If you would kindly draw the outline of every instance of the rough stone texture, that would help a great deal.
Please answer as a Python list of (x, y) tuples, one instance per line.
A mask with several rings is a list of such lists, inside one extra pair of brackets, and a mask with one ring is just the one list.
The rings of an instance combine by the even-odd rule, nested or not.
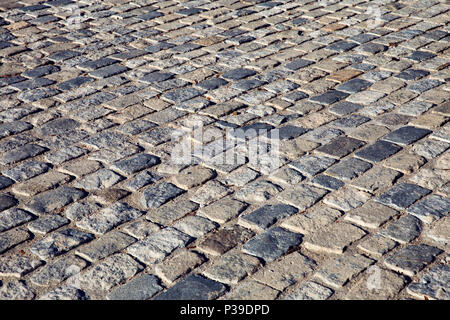
[(138, 272), (144, 268), (129, 256), (122, 253), (118, 253), (107, 258), (83, 272), (79, 277), (79, 283), (82, 289), (93, 293), (94, 294), (103, 296), (108, 290), (134, 276)]
[(182, 250), (179, 254), (174, 255), (168, 258), (162, 263), (157, 264), (155, 267), (155, 272), (157, 276), (167, 283), (172, 284), (175, 280), (194, 269), (196, 267), (204, 262), (205, 262), (205, 258), (201, 255), (195, 252), (186, 250)]
[(29, 289), (23, 282), (15, 280), (13, 280), (3, 284), (0, 287), (0, 300), (29, 300), (33, 299), (35, 295), (32, 290)]
[(122, 250), (130, 245), (136, 241), (134, 238), (123, 233), (114, 231), (107, 234), (103, 237), (96, 241), (90, 243), (77, 250), (76, 253), (79, 256), (91, 262), (95, 262), (110, 255), (114, 253)]
[(243, 211), (247, 208), (247, 204), (240, 201), (225, 197), (207, 206), (201, 208), (198, 212), (199, 214), (204, 216), (216, 222), (220, 223), (224, 223), (237, 216)]
[(288, 204), (296, 207), (302, 211), (310, 207), (320, 200), (324, 196), (329, 192), (324, 189), (314, 187), (303, 184), (295, 187), (289, 190), (288, 189), (279, 194), (277, 197), (279, 200)]
[(223, 299), (228, 300), (274, 300), (279, 295), (279, 291), (255, 281), (250, 280), (246, 281), (243, 281), (232, 289), (230, 292), (223, 297)]
[(108, 300), (146, 300), (150, 298), (158, 292), (163, 289), (158, 283), (158, 278), (152, 275), (145, 274), (132, 279), (132, 280), (127, 283), (113, 290), (107, 297)]
[(323, 227), (337, 220), (342, 214), (340, 211), (326, 206), (320, 206), (318, 207), (314, 207), (309, 209), (304, 213), (300, 213), (288, 218), (282, 222), (281, 226), (295, 232), (303, 234), (310, 234)]
[(350, 279), (358, 274), (369, 266), (375, 261), (358, 254), (347, 253), (329, 261), (321, 268), (315, 273), (315, 277), (316, 277), (325, 283), (333, 288), (339, 288), (346, 284)]
[(388, 238), (377, 235), (367, 237), (358, 244), (358, 248), (366, 254), (379, 258), (397, 246), (397, 242)]
[(353, 242), (363, 237), (367, 233), (357, 227), (347, 223), (335, 223), (318, 230), (316, 233), (305, 237), (304, 244), (306, 249), (313, 251), (340, 254), (344, 252), (347, 247)]
[(436, 220), (441, 219), (446, 213), (450, 212), (450, 199), (436, 194), (433, 194), (416, 203), (406, 210), (407, 212), (415, 216), (421, 220), (426, 223), (431, 223)]
[(256, 227), (262, 229), (266, 229), (278, 221), (282, 219), (292, 215), (298, 212), (298, 209), (292, 206), (279, 204), (280, 205), (266, 205), (250, 213), (240, 217), (240, 222), (245, 226)]
[(408, 207), (415, 202), (424, 196), (430, 193), (431, 191), (425, 188), (412, 184), (402, 183), (397, 185), (385, 193), (374, 199), (381, 203), (392, 207), (398, 209), (404, 209)]
[(73, 229), (67, 229), (50, 234), (46, 237), (33, 245), (30, 250), (42, 259), (46, 260), (53, 257), (58, 256), (82, 244), (92, 240), (94, 238), (92, 234), (86, 233)]
[(295, 291), (284, 297), (285, 300), (325, 300), (332, 296), (334, 292), (333, 290), (329, 288), (317, 283), (313, 281), (307, 281), (299, 286)]
[(35, 284), (39, 286), (47, 286), (51, 284), (55, 285), (79, 273), (83, 269), (87, 266), (87, 263), (83, 260), (75, 256), (66, 256), (62, 258), (51, 264), (47, 265), (38, 272), (33, 275), (30, 280)]
[(391, 299), (406, 285), (407, 281), (404, 277), (393, 272), (375, 266), (371, 266), (366, 272), (370, 275), (366, 278), (362, 279), (346, 294), (345, 299), (352, 300), (386, 300)]
[(380, 189), (384, 189), (394, 184), (396, 180), (403, 175), (399, 172), (391, 169), (385, 168), (378, 166), (376, 166), (371, 169), (358, 178), (350, 182), (350, 184), (364, 191), (373, 193)]
[(361, 226), (364, 228), (370, 228), (375, 229), (379, 227), (399, 213), (393, 209), (373, 201), (370, 201), (360, 207), (350, 211), (346, 214), (345, 219), (350, 222)]
[(267, 262), (273, 261), (287, 252), (291, 248), (298, 245), (302, 242), (302, 235), (294, 233), (280, 227), (271, 228), (247, 242), (243, 247), (244, 252), (263, 259)]
[(286, 256), (281, 259), (270, 264), (265, 268), (258, 271), (258, 272), (251, 276), (251, 278), (276, 289), (282, 291), (286, 288), (298, 282), (300, 282), (306, 277), (312, 273), (312, 272), (317, 266), (315, 262), (307, 257), (302, 255), (297, 251)]
[(247, 276), (255, 271), (259, 264), (259, 260), (257, 258), (238, 252), (231, 251), (220, 257), (215, 263), (203, 272), (204, 275), (209, 278), (225, 284), (235, 284)]
[(170, 288), (166, 291), (156, 296), (153, 300), (210, 300), (215, 298), (222, 294), (225, 290), (225, 286), (218, 282), (203, 277), (199, 275), (190, 275), (179, 282)]
[(412, 283), (407, 287), (407, 292), (416, 297), (420, 299), (425, 299), (448, 300), (450, 297), (447, 290), (449, 281), (450, 269), (449, 265), (439, 264), (429, 269), (419, 280)]
[[(411, 244), (449, 250), (448, 221), (450, 118), (448, 59), (448, 4), (444, 1), (287, 1), (237, 0), (163, 1), (130, 0), (76, 1), (81, 17), (66, 10), (74, 1), (0, 0), (0, 233), (0, 288), (9, 297), (57, 300), (104, 299), (109, 296), (149, 299), (216, 265), (231, 250), (246, 258), (241, 248), (271, 229), (282, 228), (305, 238), (326, 237), (320, 230), (335, 230), (337, 250), (345, 253), (311, 252), (304, 241), (286, 250), (274, 262), (262, 262), (253, 268), (222, 268), (220, 272), (230, 283), (201, 296), (210, 299), (347, 299), (352, 297), (371, 299), (444, 299), (449, 289), (428, 278), (417, 291), (406, 289), (410, 282), (419, 283), (429, 267), (404, 283), (387, 272), (394, 285), (364, 293), (365, 284), (376, 272), (353, 272), (339, 289), (300, 271), (297, 276), (286, 263), (285, 280), (274, 271), (275, 280), (270, 284), (244, 276), (244, 271), (259, 274), (281, 268), (284, 255), (301, 254), (315, 259), (318, 271), (339, 255), (351, 265), (353, 253), (376, 259), (382, 270), (387, 257)], [(154, 291), (139, 291), (144, 282), (133, 265), (145, 262), (145, 274), (158, 276)], [(106, 265), (89, 275), (102, 290), (80, 289), (78, 278), (106, 261)], [(76, 260), (68, 278), (64, 271), (75, 255), (88, 264)], [(133, 256), (112, 262), (111, 257), (122, 256), (133, 247)], [(9, 288), (10, 277), (24, 277)], [(348, 268), (337, 266), (336, 279)], [(46, 260), (44, 264), (33, 258), (36, 252)], [(428, 267), (445, 263), (446, 255)], [(185, 296), (196, 296), (196, 290), (186, 290)], [(281, 205), (290, 210), (266, 210)], [(373, 8), (382, 19), (373, 19)], [(329, 242), (319, 248), (334, 248)]]
[(254, 234), (253, 232), (247, 229), (237, 225), (230, 227), (226, 227), (215, 232), (208, 236), (204, 241), (199, 244), (199, 249), (213, 255), (221, 255), (231, 249), (237, 245), (245, 242), (249, 240)]
[(434, 260), (437, 255), (443, 252), (443, 251), (435, 247), (430, 246), (423, 244), (418, 245), (410, 245), (406, 246), (392, 255), (388, 257), (385, 261), (385, 265), (396, 272), (400, 272), (404, 274), (412, 277)]

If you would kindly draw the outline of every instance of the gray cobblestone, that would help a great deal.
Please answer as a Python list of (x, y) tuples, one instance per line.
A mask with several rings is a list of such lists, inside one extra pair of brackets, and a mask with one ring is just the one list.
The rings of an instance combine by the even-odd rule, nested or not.
[[(0, 299), (70, 300), (180, 298), (264, 300), (283, 299), (447, 299), (448, 286), (445, 280), (449, 228), (448, 209), (449, 126), (447, 5), (442, 1), (317, 1), (223, 1), (219, 0), (179, 1), (71, 1), (0, 1)], [(234, 129), (266, 129), (270, 135), (259, 134), (244, 144)], [(248, 149), (253, 143), (271, 145), (266, 155)], [(381, 288), (369, 288), (375, 277), (383, 279)], [(84, 234), (93, 241), (85, 243), (75, 234)], [(243, 247), (254, 251), (258, 258), (242, 252)], [(46, 261), (35, 260), (33, 251)], [(259, 238), (269, 240), (255, 245)]]

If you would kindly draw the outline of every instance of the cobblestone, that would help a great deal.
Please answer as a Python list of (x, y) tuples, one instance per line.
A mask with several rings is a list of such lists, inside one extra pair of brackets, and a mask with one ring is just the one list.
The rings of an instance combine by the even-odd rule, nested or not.
[(405, 247), (399, 251), (388, 257), (385, 261), (385, 265), (395, 271), (400, 272), (404, 274), (412, 277), (434, 260), (437, 255), (443, 252), (443, 251), (435, 247), (433, 247), (423, 244), (418, 245), (409, 245)]
[(302, 235), (294, 233), (280, 227), (273, 227), (249, 241), (243, 246), (243, 251), (247, 253), (263, 259), (267, 262), (272, 261), (283, 255), (292, 247), (296, 246), (302, 242)]
[[(445, 263), (449, 248), (448, 229), (449, 159), (448, 14), (446, 1), (319, 1), (145, 1), (82, 1), (0, 0), (0, 299), (58, 300), (183, 298), (230, 299), (448, 299)], [(268, 134), (246, 132), (253, 138), (244, 143), (233, 129), (266, 129)], [(367, 287), (378, 272), (389, 285), (373, 290)], [(382, 24), (372, 25), (376, 18), (379, 10)]]

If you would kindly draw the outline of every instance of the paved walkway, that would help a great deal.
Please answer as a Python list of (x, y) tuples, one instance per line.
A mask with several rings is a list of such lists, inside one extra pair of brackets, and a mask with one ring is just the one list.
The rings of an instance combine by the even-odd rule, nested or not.
[(449, 39), (449, 6), (446, 1), (284, 0), (196, 0), (107, 0), (1, 1), (0, 11), (0, 299), (450, 299), (449, 237), (450, 233), (450, 169)]

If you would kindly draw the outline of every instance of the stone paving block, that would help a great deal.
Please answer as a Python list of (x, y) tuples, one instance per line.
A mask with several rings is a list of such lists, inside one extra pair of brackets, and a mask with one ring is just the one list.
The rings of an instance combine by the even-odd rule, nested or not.
[(89, 291), (95, 294), (103, 296), (108, 290), (132, 277), (137, 273), (143, 269), (143, 267), (129, 256), (122, 253), (118, 253), (103, 260), (99, 263), (82, 272), (79, 278), (79, 283), (83, 290)]
[(65, 256), (54, 262), (46, 265), (37, 272), (33, 273), (30, 279), (32, 283), (33, 283), (39, 286), (43, 286), (56, 285), (69, 278), (77, 274), (87, 266), (87, 264), (84, 260), (73, 255), (68, 255), (70, 256)]
[(193, 251), (183, 250), (179, 254), (173, 255), (169, 257), (162, 263), (157, 264), (155, 267), (155, 271), (157, 276), (167, 283), (171, 284), (183, 275), (189, 272), (198, 266), (205, 262), (206, 258)]
[(62, 172), (67, 173), (76, 177), (77, 178), (79, 178), (97, 171), (103, 167), (99, 162), (95, 161), (88, 160), (84, 160), (82, 161), (74, 161), (68, 162), (62, 166), (59, 170)]
[(228, 300), (274, 300), (279, 295), (279, 291), (255, 281), (249, 280), (245, 280), (233, 288), (229, 293), (223, 296), (223, 299)]
[(101, 189), (108, 188), (114, 185), (123, 179), (121, 176), (108, 169), (102, 169), (84, 177), (83, 179), (79, 180), (75, 183), (75, 187), (89, 191), (95, 191)]
[(417, 141), (425, 136), (432, 131), (420, 128), (416, 128), (411, 126), (406, 126), (391, 132), (383, 138), (384, 140), (402, 145), (407, 145)]
[(12, 257), (4, 256), (0, 258), (0, 275), (6, 277), (14, 277), (19, 278), (28, 273), (34, 270), (43, 264), (41, 260), (25, 256), (17, 256)]
[(199, 205), (195, 203), (185, 199), (181, 199), (179, 200), (175, 200), (164, 205), (152, 211), (147, 214), (146, 219), (159, 224), (165, 225), (170, 224), (174, 221), (179, 219), (192, 212), (197, 210), (199, 207)]
[(158, 157), (148, 154), (140, 154), (131, 158), (119, 161), (114, 163), (111, 167), (111, 169), (115, 170), (122, 174), (126, 175), (130, 175), (137, 172), (151, 167), (155, 165), (161, 163)]
[(354, 137), (354, 138), (366, 141), (374, 141), (390, 132), (388, 131), (390, 130), (383, 126), (375, 125), (376, 124), (366, 123), (368, 124), (364, 124), (353, 130), (348, 134), (350, 137)]
[(200, 238), (208, 233), (212, 230), (218, 228), (218, 224), (215, 223), (206, 218), (198, 216), (187, 216), (177, 221), (173, 226), (175, 228), (195, 238)]
[(320, 95), (309, 98), (310, 101), (326, 105), (329, 105), (339, 101), (349, 96), (349, 94), (341, 91), (335, 90), (330, 90)]
[(51, 172), (45, 173), (39, 176), (26, 181), (19, 184), (14, 185), (12, 190), (15, 194), (27, 196), (33, 196), (37, 194), (54, 188), (58, 186), (66, 183), (70, 181), (70, 176), (58, 172), (52, 171)]
[(258, 209), (248, 214), (239, 217), (240, 221), (242, 225), (259, 229), (263, 230), (266, 229), (280, 220), (290, 216), (298, 212), (298, 209), (289, 205), (278, 204), (276, 205), (265, 205)]
[(295, 252), (286, 256), (281, 259), (270, 264), (267, 268), (261, 269), (250, 277), (253, 279), (264, 284), (281, 291), (294, 284), (301, 281), (312, 273), (312, 272), (317, 266), (313, 260), (297, 252)]
[(306, 155), (301, 157), (297, 160), (291, 163), (290, 162), (290, 166), (297, 170), (307, 177), (311, 177), (323, 171), (329, 167), (336, 162), (336, 160), (328, 157), (322, 156), (318, 156)]
[(26, 204), (26, 209), (30, 211), (35, 214), (40, 215), (51, 213), (63, 207), (84, 197), (87, 194), (83, 191), (75, 188), (63, 186), (53, 190), (47, 191), (36, 196), (31, 201)]
[(296, 207), (302, 211), (312, 206), (316, 203), (328, 193), (328, 190), (311, 186), (305, 184), (301, 184), (291, 189), (286, 190), (277, 195), (277, 199), (288, 204)]
[(256, 72), (255, 71), (243, 68), (237, 68), (239, 69), (234, 69), (227, 72), (223, 74), (222, 75), (223, 78), (231, 80), (238, 80), (252, 76), (256, 74)]
[(201, 185), (207, 181), (213, 178), (215, 174), (213, 170), (196, 166), (196, 167), (187, 168), (181, 172), (173, 178), (174, 183), (179, 187), (185, 189), (189, 189)]
[(419, 168), (426, 162), (425, 158), (421, 156), (406, 152), (401, 152), (386, 160), (384, 164), (386, 167), (394, 169), (406, 174), (410, 173), (417, 170)]
[(439, 264), (429, 269), (421, 278), (408, 285), (407, 290), (408, 293), (413, 296), (420, 299), (424, 299), (449, 300), (449, 295), (447, 291), (449, 281), (450, 267), (444, 264)]
[(0, 232), (2, 232), (23, 224), (33, 219), (33, 215), (21, 209), (16, 208), (12, 208), (1, 212), (0, 217)]
[(374, 260), (370, 259), (358, 254), (347, 253), (336, 258), (330, 260), (321, 268), (313, 275), (322, 281), (327, 285), (333, 288), (337, 289), (343, 286), (351, 279), (374, 263)]
[(162, 177), (148, 170), (144, 170), (138, 174), (133, 177), (133, 178), (128, 180), (124, 183), (123, 187), (130, 191), (134, 192), (150, 184), (152, 184), (161, 179), (162, 179)]
[(360, 207), (356, 208), (352, 210), (347, 213), (344, 219), (350, 222), (361, 226), (366, 228), (370, 228), (374, 229), (379, 227), (399, 213), (393, 209), (373, 201), (370, 201)]
[(193, 241), (192, 237), (171, 227), (169, 227), (152, 234), (144, 239), (137, 242), (127, 248), (127, 252), (146, 264), (151, 264), (159, 262), (176, 249), (184, 247), (188, 244)]
[(441, 196), (436, 194), (433, 194), (416, 203), (407, 209), (406, 211), (412, 215), (418, 218), (425, 223), (431, 223), (444, 217), (446, 213), (450, 212), (450, 200), (446, 197)]
[(62, 216), (58, 215), (48, 215), (50, 216), (45, 216), (38, 218), (40, 219), (35, 220), (28, 224), (28, 228), (31, 232), (45, 235), (46, 234), (59, 228), (65, 225), (70, 223), (70, 220)]
[(0, 236), (0, 253), (3, 253), (23, 242), (27, 241), (31, 237), (29, 233), (24, 230), (18, 229), (13, 229), (1, 233)]
[(42, 259), (47, 260), (54, 257), (58, 256), (84, 243), (91, 241), (95, 237), (91, 234), (82, 232), (78, 230), (69, 228), (61, 231), (58, 231), (47, 236), (43, 239), (34, 244), (31, 248), (31, 252), (38, 256)]
[(338, 103), (329, 109), (330, 112), (339, 116), (343, 116), (356, 112), (364, 107), (363, 105), (347, 102), (341, 102), (343, 103)]
[(385, 265), (394, 271), (399, 272), (411, 277), (415, 275), (433, 261), (435, 257), (443, 252), (441, 249), (424, 244), (420, 244), (416, 245), (408, 245), (388, 257), (385, 261)]
[(250, 274), (254, 272), (260, 263), (258, 259), (249, 255), (238, 252), (230, 251), (224, 255), (219, 258), (213, 265), (206, 269), (203, 273), (205, 276), (216, 281), (227, 284), (235, 284)]
[(432, 192), (427, 189), (414, 184), (404, 183), (400, 183), (385, 193), (374, 199), (381, 203), (392, 207), (398, 209), (404, 209), (408, 207), (418, 200)]
[(378, 162), (383, 160), (400, 151), (402, 148), (392, 143), (380, 140), (372, 144), (355, 153), (356, 157), (372, 162)]
[(369, 163), (356, 158), (348, 158), (337, 163), (326, 170), (325, 173), (337, 178), (345, 180), (350, 180), (355, 178), (359, 176), (371, 168), (372, 164)]
[(254, 180), (260, 175), (258, 172), (247, 167), (243, 167), (236, 170), (235, 170), (231, 173), (225, 178), (224, 183), (227, 185), (232, 185), (240, 187), (242, 187), (248, 183)]
[(313, 281), (307, 281), (302, 284), (294, 291), (284, 297), (284, 300), (325, 300), (332, 296), (334, 292), (333, 290), (329, 288), (317, 283)]
[(136, 241), (134, 238), (125, 234), (120, 232), (113, 231), (108, 233), (103, 237), (84, 246), (80, 249), (76, 250), (76, 254), (81, 257), (91, 262), (95, 262), (108, 256), (112, 254), (122, 250), (130, 245)]
[(232, 191), (216, 180), (213, 180), (208, 182), (198, 189), (193, 196), (189, 197), (191, 201), (198, 203), (203, 206), (211, 203), (225, 196)]
[(395, 248), (399, 244), (391, 239), (378, 235), (379, 234), (367, 237), (358, 244), (357, 248), (367, 254), (376, 258), (381, 258), (385, 254)]
[(202, 276), (193, 274), (185, 278), (171, 287), (166, 291), (156, 296), (153, 300), (211, 300), (216, 298), (223, 293), (227, 289), (224, 285), (219, 282), (206, 278)]
[(333, 192), (329, 194), (324, 198), (323, 202), (328, 205), (339, 209), (343, 211), (348, 211), (355, 208), (360, 206), (370, 199), (370, 194), (366, 193), (367, 192), (360, 191), (352, 187), (348, 186), (343, 186), (340, 190)]
[(0, 288), (0, 300), (30, 300), (34, 298), (35, 294), (24, 282), (15, 280), (11, 280), (3, 284)]
[(152, 208), (157, 208), (164, 204), (170, 200), (180, 195), (186, 191), (183, 190), (170, 183), (162, 182), (144, 190), (141, 199), (141, 204), (145, 209)]
[(237, 245), (245, 242), (249, 240), (254, 234), (251, 230), (245, 228), (237, 225), (223, 228), (214, 232), (198, 245), (199, 249), (207, 253), (214, 255), (221, 255), (233, 248)]
[(248, 184), (245, 186), (236, 193), (235, 197), (239, 200), (247, 202), (263, 202), (269, 199), (281, 191), (281, 187), (266, 180), (259, 180)]
[(7, 165), (16, 163), (36, 156), (45, 152), (47, 150), (46, 149), (38, 145), (33, 144), (29, 144), (24, 146), (5, 153), (3, 155), (0, 159), (0, 163), (4, 165)]
[(336, 224), (331, 224), (306, 237), (303, 244), (305, 248), (312, 251), (329, 253), (342, 254), (349, 245), (355, 241), (363, 237), (366, 233), (366, 232), (359, 228), (347, 223), (334, 223)]
[[(404, 277), (393, 272), (373, 266), (369, 268), (365, 273), (373, 274), (366, 279), (360, 280), (345, 296), (345, 300), (385, 300), (392, 299), (400, 290), (404, 288), (407, 283), (407, 279)], [(377, 276), (376, 280), (372, 277)], [(380, 283), (385, 285), (379, 285)]]
[(144, 274), (133, 279), (125, 284), (120, 286), (107, 295), (107, 300), (147, 300), (163, 289), (159, 284), (158, 278), (154, 275)]
[(228, 221), (237, 216), (246, 209), (248, 205), (240, 201), (232, 199), (228, 197), (225, 197), (207, 206), (201, 208), (198, 212), (199, 214), (203, 215), (209, 219), (218, 223), (224, 223)]
[(7, 194), (0, 194), (0, 212), (10, 208), (18, 204), (19, 203), (17, 199), (11, 195)]
[(84, 217), (76, 223), (77, 227), (84, 229), (99, 235), (104, 234), (119, 225), (142, 216), (144, 212), (138, 210), (123, 202), (117, 202), (111, 206), (103, 209), (90, 215)]
[(365, 144), (364, 142), (350, 137), (341, 136), (333, 140), (329, 143), (318, 148), (315, 151), (337, 159), (341, 158), (351, 153)]
[(378, 233), (381, 235), (387, 237), (396, 241), (403, 244), (408, 243), (420, 236), (423, 227), (421, 221), (417, 218), (409, 214), (402, 217), (396, 221), (389, 223), (385, 229), (383, 229)]
[(302, 235), (295, 233), (289, 231), (280, 227), (274, 227), (269, 229), (247, 242), (243, 247), (243, 252), (250, 254), (265, 260), (267, 262), (273, 261), (281, 256), (293, 247), (299, 245), (302, 241)]

